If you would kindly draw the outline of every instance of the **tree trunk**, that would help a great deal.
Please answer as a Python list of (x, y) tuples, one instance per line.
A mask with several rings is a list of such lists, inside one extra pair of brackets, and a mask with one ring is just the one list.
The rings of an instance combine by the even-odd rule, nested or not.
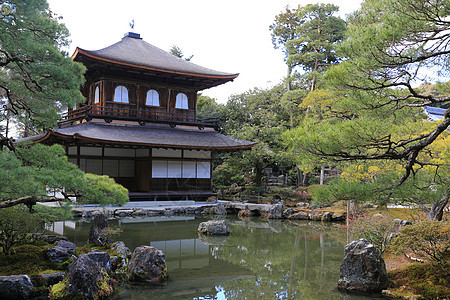
[(316, 82), (316, 77), (318, 69), (319, 61), (319, 60), (316, 56), (314, 70), (311, 86), (311, 90), (309, 91), (313, 91), (315, 90)]
[(349, 215), (354, 218), (360, 216), (362, 213), (362, 211), (357, 202), (353, 200), (349, 200)]
[(309, 173), (305, 173), (302, 180), (302, 186), (308, 186), (309, 184)]
[(255, 169), (255, 182), (256, 186), (262, 186), (262, 181), (263, 173), (261, 168), (257, 167)]
[(323, 185), (324, 183), (325, 170), (325, 166), (323, 165), (321, 166), (320, 177), (320, 185)]
[(441, 199), (433, 203), (431, 209), (428, 209), (425, 205), (421, 204), (419, 206), (426, 214), (428, 220), (433, 220), (442, 221), (444, 209), (446, 206), (448, 202), (449, 198), (449, 194), (445, 194)]
[(302, 172), (298, 166), (297, 164), (296, 166), (297, 174), (297, 178), (296, 187), (301, 186), (302, 184), (303, 178), (303, 174)]
[(288, 65), (287, 76), (287, 91), (291, 91), (292, 89), (291, 77), (292, 71), (292, 66)]

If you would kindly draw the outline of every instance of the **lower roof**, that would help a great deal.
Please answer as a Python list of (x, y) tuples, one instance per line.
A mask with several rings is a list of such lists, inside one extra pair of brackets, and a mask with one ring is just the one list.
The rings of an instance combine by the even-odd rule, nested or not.
[(42, 142), (89, 143), (126, 145), (130, 146), (145, 147), (155, 147), (183, 149), (224, 150), (232, 150), (249, 149), (257, 143), (237, 139), (227, 136), (208, 128), (200, 130), (196, 127), (180, 126), (173, 128), (166, 124), (148, 124), (141, 126), (135, 123), (107, 123), (96, 121), (89, 122), (63, 128), (57, 128), (40, 135), (18, 140), (17, 142), (27, 141)]

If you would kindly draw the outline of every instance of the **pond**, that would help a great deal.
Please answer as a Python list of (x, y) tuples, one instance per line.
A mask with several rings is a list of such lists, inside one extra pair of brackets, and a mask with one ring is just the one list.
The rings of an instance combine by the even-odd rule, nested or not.
[[(347, 235), (341, 224), (301, 221), (252, 219), (242, 220), (231, 217), (226, 218), (231, 234), (227, 237), (215, 237), (203, 238), (196, 233), (199, 223), (208, 219), (185, 216), (173, 216), (171, 217), (155, 217), (120, 219), (110, 220), (110, 225), (122, 227), (123, 231), (117, 239), (123, 241), (132, 250), (141, 245), (150, 245), (164, 251), (168, 267), (169, 281), (165, 287), (150, 287), (141, 285), (124, 287), (114, 299), (352, 299), (368, 299), (367, 297), (353, 296), (339, 293), (335, 289), (339, 274), (339, 267), (343, 257), (343, 249), (347, 241)], [(80, 221), (58, 222), (53, 225), (53, 230), (66, 236), (77, 245), (81, 246), (87, 242), (90, 223)]]

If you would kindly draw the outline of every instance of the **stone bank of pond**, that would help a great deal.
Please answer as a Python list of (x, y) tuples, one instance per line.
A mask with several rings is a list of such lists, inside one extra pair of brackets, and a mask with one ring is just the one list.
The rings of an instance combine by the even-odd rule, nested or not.
[[(122, 227), (123, 231), (117, 239), (123, 241), (132, 250), (141, 245), (151, 245), (165, 252), (168, 267), (169, 281), (165, 287), (152, 287), (137, 285), (124, 287), (113, 299), (353, 299), (369, 299), (366, 297), (351, 296), (339, 293), (335, 289), (339, 275), (339, 267), (343, 257), (347, 237), (340, 224), (302, 221), (248, 219), (244, 221), (233, 217), (226, 217), (231, 233), (228, 237), (202, 237), (197, 234), (198, 224), (208, 219), (185, 216), (174, 216), (172, 217), (157, 217), (118, 219), (110, 219), (110, 225)], [(81, 221), (56, 223), (53, 227), (55, 231), (66, 236), (80, 247), (87, 242), (90, 223)]]

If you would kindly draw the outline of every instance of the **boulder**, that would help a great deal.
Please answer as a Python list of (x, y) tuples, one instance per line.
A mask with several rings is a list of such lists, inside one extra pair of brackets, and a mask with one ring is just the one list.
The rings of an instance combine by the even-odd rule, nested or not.
[(65, 279), (65, 273), (63, 272), (57, 272), (55, 273), (47, 274), (41, 273), (42, 278), (44, 279), (45, 283), (46, 286), (50, 286), (58, 283)]
[(110, 243), (111, 241), (107, 234), (105, 229), (108, 227), (108, 221), (107, 216), (101, 213), (97, 213), (99, 214), (95, 214), (89, 231), (89, 243), (96, 245), (105, 245)]
[(110, 278), (103, 268), (101, 267), (87, 255), (80, 255), (80, 257), (72, 264), (66, 277), (63, 281), (53, 286), (50, 293), (50, 299), (97, 299), (101, 297), (105, 298), (113, 294), (113, 289)]
[(118, 241), (112, 244), (111, 249), (121, 256), (123, 258), (127, 258), (131, 256), (131, 252), (129, 248), (127, 247), (123, 241)]
[(227, 215), (227, 212), (225, 206), (223, 204), (219, 204), (214, 207), (214, 214), (219, 215)]
[(285, 218), (289, 218), (289, 216), (297, 212), (295, 209), (291, 208), (288, 208), (284, 209), (283, 213), (283, 217)]
[(53, 262), (61, 262), (67, 259), (74, 254), (75, 254), (76, 246), (75, 244), (69, 241), (65, 240), (60, 240), (55, 247), (50, 248), (46, 249), (46, 255), (49, 260)]
[(63, 236), (49, 234), (37, 233), (36, 233), (32, 235), (35, 239), (44, 241), (45, 242), (51, 244), (53, 244), (58, 241), (63, 240), (68, 240), (68, 238)]
[(317, 221), (321, 221), (322, 219), (322, 214), (320, 213), (311, 213), (310, 216), (310, 220)]
[(306, 212), (302, 211), (299, 211), (299, 212), (291, 214), (288, 218), (294, 220), (309, 220), (310, 218), (310, 214)]
[(277, 194), (272, 197), (272, 201), (271, 204), (275, 204), (282, 203), (282, 199), (280, 195)]
[(118, 254), (118, 256), (115, 256), (111, 257), (110, 261), (111, 267), (111, 271), (114, 272), (118, 269), (119, 269), (127, 265), (132, 253), (131, 252), (129, 248), (125, 246), (124, 242), (120, 241), (116, 241), (118, 242), (113, 243), (111, 247), (112, 250)]
[(229, 235), (230, 233), (228, 226), (225, 220), (221, 220), (215, 221), (211, 220), (209, 221), (200, 223), (198, 227), (198, 232), (208, 235)]
[(158, 285), (165, 283), (168, 277), (167, 270), (167, 266), (164, 253), (160, 250), (150, 246), (140, 246), (135, 249), (132, 255), (128, 265), (128, 271), (127, 273), (130, 281), (139, 282), (145, 282)]
[(324, 212), (322, 216), (322, 221), (327, 222), (331, 221), (332, 217), (332, 213), (330, 212)]
[(29, 276), (27, 275), (13, 275), (11, 276), (0, 276), (0, 299), (27, 299), (31, 297), (33, 293), (33, 285)]
[(395, 219), (394, 218), (393, 223), (396, 225), (400, 228), (408, 225), (412, 225), (412, 223), (410, 221), (401, 219)]
[(132, 216), (132, 215), (134, 211), (133, 209), (116, 209), (113, 214), (116, 216), (121, 217), (123, 217)]
[(184, 213), (187, 214), (195, 214), (195, 208), (191, 207), (186, 207)]
[(82, 218), (86, 219), (90, 219), (89, 220), (93, 217), (93, 215), (92, 211), (85, 211), (83, 212), (82, 213)]
[(267, 212), (267, 218), (270, 219), (277, 219), (282, 218), (283, 214), (284, 206), (282, 203), (277, 203), (279, 204), (275, 204), (270, 207)]
[(174, 215), (174, 211), (170, 209), (166, 209), (164, 212), (164, 216), (173, 216)]
[(309, 208), (312, 206), (308, 203), (304, 202), (299, 202), (298, 204), (297, 202), (297, 207), (305, 208)]
[(101, 267), (107, 271), (109, 274), (111, 267), (110, 261), (110, 257), (109, 253), (100, 251), (98, 250), (94, 250), (86, 254), (85, 255), (87, 256), (97, 263)]
[(372, 244), (365, 239), (362, 239), (351, 242), (345, 246), (345, 255), (340, 267), (340, 277), (338, 281), (338, 290), (354, 293), (382, 293), (380, 292), (388, 287), (388, 276), (386, 270), (385, 263), (378, 249)]
[(340, 213), (336, 212), (332, 214), (332, 221), (345, 221), (346, 219), (346, 213)]

